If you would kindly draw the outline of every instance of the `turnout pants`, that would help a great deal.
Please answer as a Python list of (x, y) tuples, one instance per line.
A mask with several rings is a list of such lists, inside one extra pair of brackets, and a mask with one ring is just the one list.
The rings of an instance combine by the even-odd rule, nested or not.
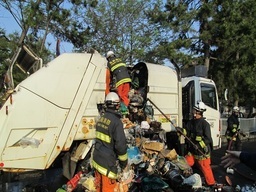
[(95, 177), (94, 184), (97, 192), (114, 192), (115, 188), (116, 188), (117, 182), (115, 179), (111, 179), (106, 176), (105, 176), (101, 174), (96, 170), (95, 171)]
[(129, 100), (128, 96), (130, 89), (130, 83), (124, 83), (117, 87), (117, 93), (119, 96), (122, 102), (127, 106), (129, 105)]
[(199, 168), (202, 172), (205, 178), (207, 185), (214, 185), (215, 183), (214, 175), (213, 174), (210, 164), (211, 164), (211, 160), (209, 156), (209, 158), (205, 158), (201, 160), (197, 159), (192, 155), (186, 155), (185, 157), (189, 165), (190, 166), (192, 167), (196, 162), (199, 167)]

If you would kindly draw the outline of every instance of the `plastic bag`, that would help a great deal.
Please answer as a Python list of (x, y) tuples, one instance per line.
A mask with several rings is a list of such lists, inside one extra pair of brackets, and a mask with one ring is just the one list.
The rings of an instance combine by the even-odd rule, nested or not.
[(41, 143), (39, 139), (24, 137), (19, 141), (19, 145), (24, 148), (28, 147), (26, 146), (31, 146), (33, 148), (38, 148), (39, 144)]
[(142, 156), (138, 147), (134, 146), (127, 149), (129, 150), (127, 150), (128, 156), (128, 162), (130, 165), (133, 164), (139, 164), (142, 160)]

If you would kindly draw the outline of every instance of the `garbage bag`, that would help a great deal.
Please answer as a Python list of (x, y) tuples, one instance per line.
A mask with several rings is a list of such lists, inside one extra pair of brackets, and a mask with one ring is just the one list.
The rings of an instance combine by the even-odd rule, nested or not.
[(142, 191), (145, 192), (152, 192), (163, 191), (161, 190), (165, 189), (169, 188), (169, 185), (165, 182), (164, 182), (160, 176), (152, 175), (148, 175), (150, 176), (147, 176), (143, 178), (141, 183)]
[(185, 157), (183, 156), (178, 156), (177, 159), (172, 161), (175, 165), (179, 167), (179, 168), (182, 172), (182, 175), (186, 177), (188, 177), (193, 174), (193, 170), (188, 164)]
[(138, 147), (134, 146), (133, 146), (127, 149), (129, 150), (127, 150), (128, 156), (128, 163), (131, 164), (139, 164), (142, 160), (142, 156)]
[(202, 186), (202, 182), (201, 178), (199, 174), (196, 173), (192, 175), (187, 178), (185, 178), (182, 184), (187, 184), (191, 186), (195, 189), (197, 188), (201, 188)]

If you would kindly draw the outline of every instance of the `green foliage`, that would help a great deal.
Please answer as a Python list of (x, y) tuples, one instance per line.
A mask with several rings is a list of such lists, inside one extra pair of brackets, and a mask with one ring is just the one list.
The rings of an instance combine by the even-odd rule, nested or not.
[(0, 49), (0, 74), (3, 74), (8, 67), (7, 65), (7, 61), (9, 57), (11, 51), (9, 46), (10, 42), (10, 41), (6, 35), (4, 29), (1, 29), (0, 27), (0, 46), (1, 44)]
[(253, 21), (256, 15), (256, 2), (252, 0), (248, 0), (242, 1), (238, 0), (208, 1), (202, 1), (198, 0), (194, 1), (188, 0), (183, 1), (169, 0), (163, 8), (157, 1), (154, 5), (155, 9), (148, 13), (152, 22), (158, 24), (160, 29), (160, 38), (155, 40), (157, 45), (154, 50), (155, 55), (169, 60), (173, 59), (182, 67), (192, 64), (203, 64), (207, 66), (209, 75), (216, 82), (220, 94), (220, 98), (223, 98), (224, 90), (229, 89), (229, 102), (233, 104), (238, 102), (242, 105), (246, 105), (246, 102), (255, 104), (255, 89), (256, 85), (253, 79), (255, 70), (255, 43), (256, 27)]
[[(0, 74), (1, 74), (0, 78), (4, 78), (3, 77), (8, 69), (9, 66), (11, 62), (11, 58), (17, 48), (17, 46), (16, 42), (17, 42), (19, 38), (18, 33), (11, 34), (7, 36), (5, 33), (6, 32), (2, 30), (2, 36), (0, 36), (0, 45), (4, 45), (5, 46), (0, 46)], [(15, 86), (25, 78), (26, 78), (27, 75), (22, 72), (15, 64), (13, 70), (14, 70), (13, 74), (14, 82)], [(3, 91), (3, 87), (0, 88), (2, 88), (0, 91), (1, 92)]]
[[(225, 87), (229, 89), (229, 102), (232, 104), (239, 101), (239, 104), (244, 105), (253, 104), (255, 107), (255, 94), (256, 86), (253, 73), (256, 71), (255, 64), (256, 53), (255, 51), (256, 25), (253, 21), (256, 15), (256, 2), (252, 0), (240, 1), (221, 1), (215, 5), (216, 9), (216, 13), (213, 18), (211, 32), (213, 45), (217, 48), (212, 52), (212, 56), (217, 59), (211, 62), (211, 73), (219, 88), (219, 92), (224, 92)], [(222, 78), (219, 77), (220, 73), (224, 74)]]
[(162, 46), (163, 44), (168, 49), (158, 49), (162, 51), (158, 54), (161, 56), (165, 59), (173, 60), (179, 63), (180, 67), (184, 67), (193, 63), (204, 64), (203, 56), (206, 48), (203, 43), (209, 39), (209, 35), (207, 31), (206, 24), (207, 19), (210, 13), (210, 5), (201, 3), (200, 1), (181, 1), (169, 0), (164, 6), (159, 4), (159, 2), (156, 2), (152, 11), (147, 14), (151, 18), (151, 22), (158, 24), (160, 26), (161, 30), (160, 38), (156, 39), (158, 45)]
[[(84, 44), (86, 44), (88, 39), (90, 39), (91, 35), (90, 28), (84, 20), (84, 15), (87, 11), (87, 9), (97, 6), (97, 0), (92, 0), (88, 2), (88, 4), (86, 0), (54, 0), (22, 1), (16, 0), (4, 1), (0, 0), (0, 4), (11, 13), (23, 30), (28, 29), (28, 33), (34, 36), (35, 40), (37, 38), (41, 40), (41, 45), (40, 49), (36, 51), (40, 56), (45, 50), (44, 47), (46, 43), (46, 39), (49, 34), (53, 35), (56, 39), (59, 38), (65, 41), (72, 43), (75, 47), (79, 47)], [(47, 43), (52, 45), (52, 42)]]
[(2, 99), (3, 98), (5, 94), (5, 90), (6, 88), (4, 82), (6, 72), (10, 63), (10, 58), (9, 58), (12, 51), (12, 45), (13, 43), (6, 34), (5, 30), (1, 28), (0, 29), (0, 107), (1, 107), (3, 102)]
[(107, 51), (112, 50), (116, 52), (118, 56), (122, 57), (127, 63), (132, 64), (139, 60), (147, 60), (146, 52), (151, 51), (152, 49), (152, 36), (156, 36), (155, 32), (154, 27), (148, 24), (148, 20), (146, 16), (146, 12), (150, 9), (150, 0), (111, 0), (107, 1), (99, 1), (97, 6), (89, 9), (84, 15), (84, 22), (88, 23), (88, 25), (93, 34), (93, 38), (88, 38), (88, 42), (80, 45), (80, 50), (87, 50), (92, 48), (98, 51), (104, 56)]

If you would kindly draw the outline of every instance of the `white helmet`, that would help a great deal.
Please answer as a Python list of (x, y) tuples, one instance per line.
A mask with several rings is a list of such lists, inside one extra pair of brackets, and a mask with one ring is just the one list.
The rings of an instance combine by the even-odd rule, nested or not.
[(106, 55), (107, 60), (109, 57), (114, 56), (114, 52), (112, 51), (108, 51)]
[(202, 101), (198, 101), (196, 105), (194, 107), (195, 110), (201, 112), (205, 112), (206, 110), (205, 105)]
[(235, 106), (233, 108), (233, 112), (239, 112), (239, 107)]
[(109, 92), (111, 93), (108, 93), (105, 99), (105, 104), (109, 107), (113, 107), (113, 106), (118, 104), (120, 103), (120, 99), (118, 95), (116, 94), (118, 93), (113, 92)]

